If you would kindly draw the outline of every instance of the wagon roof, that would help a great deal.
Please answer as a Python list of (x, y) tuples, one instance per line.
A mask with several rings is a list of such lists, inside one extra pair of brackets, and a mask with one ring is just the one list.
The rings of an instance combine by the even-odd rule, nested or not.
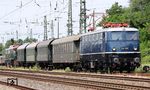
[(29, 49), (34, 48), (35, 48), (39, 42), (34, 43), (36, 42), (34, 42), (30, 44), (25, 48), (27, 49), (31, 48)]
[(44, 47), (50, 45), (48, 44), (52, 44), (50, 43), (55, 39), (51, 39), (49, 40), (38, 42), (40, 43), (36, 46), (39, 47)]
[(54, 40), (52, 43), (52, 44), (56, 44), (63, 43), (76, 41), (80, 39), (80, 35), (73, 35), (75, 36), (70, 36), (58, 39)]
[(24, 43), (24, 44), (18, 47), (17, 50), (21, 50), (26, 48), (29, 44), (30, 43)]
[(8, 49), (9, 50), (18, 50), (16, 49), (20, 46), (18, 45), (10, 45)]

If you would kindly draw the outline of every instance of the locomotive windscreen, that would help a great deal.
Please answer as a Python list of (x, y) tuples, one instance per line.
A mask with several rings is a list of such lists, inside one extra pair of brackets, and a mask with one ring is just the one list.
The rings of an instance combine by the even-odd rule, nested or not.
[(108, 40), (139, 40), (139, 32), (135, 31), (111, 31), (113, 32), (108, 32)]

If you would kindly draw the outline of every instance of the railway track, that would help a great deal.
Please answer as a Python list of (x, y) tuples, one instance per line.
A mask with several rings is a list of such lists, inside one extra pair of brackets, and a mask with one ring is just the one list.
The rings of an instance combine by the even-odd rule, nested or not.
[(0, 81), (0, 83), (1, 85), (10, 86), (20, 90), (35, 90), (35, 89), (23, 86), (19, 85), (9, 85), (7, 84), (9, 83), (5, 82)]
[[(134, 85), (120, 84), (109, 82), (96, 81), (88, 80), (73, 78), (59, 77), (55, 76), (54, 78), (54, 76), (50, 76), (38, 75), (36, 73), (36, 75), (30, 72), (30, 74), (24, 73), (10, 72), (4, 71), (0, 71), (0, 75), (10, 76), (22, 78), (31, 79), (37, 80), (45, 82), (51, 82), (70, 85), (77, 86), (79, 86), (87, 88), (100, 89), (116, 90), (128, 89), (129, 90), (150, 90), (150, 87), (140, 86)], [(100, 78), (97, 75), (96, 76), (92, 76), (92, 75), (90, 76)], [(90, 74), (86, 74), (86, 77), (89, 75)], [(71, 74), (69, 74), (70, 76), (72, 74), (73, 75), (73, 74), (72, 72)], [(59, 72), (55, 72), (55, 74), (57, 73)], [(38, 73), (40, 72), (35, 72)], [(84, 75), (85, 75), (85, 74), (81, 74)], [(117, 76), (116, 79), (118, 78)], [(25, 72), (27, 72), (26, 70)], [(68, 74), (67, 72), (67, 76)], [(76, 75), (75, 73), (74, 75)], [(51, 73), (52, 75), (52, 72)], [(60, 72), (59, 73), (60, 75)], [(64, 76), (64, 73), (63, 74)], [(77, 76), (78, 78), (78, 75)]]
[(44, 74), (57, 75), (72, 76), (84, 77), (97, 78), (109, 79), (122, 80), (131, 81), (146, 82), (150, 83), (150, 78), (138, 77), (133, 77), (133, 75), (131, 76), (127, 76), (127, 74), (123, 75), (119, 75), (107, 74), (93, 74), (89, 73), (91, 74), (87, 73), (81, 73), (67, 72), (57, 72), (43, 71), (35, 71), (21, 70), (16, 70), (4, 69), (0, 69), (0, 70), (5, 71), (15, 71), (19, 72), (34, 73), (39, 73)]

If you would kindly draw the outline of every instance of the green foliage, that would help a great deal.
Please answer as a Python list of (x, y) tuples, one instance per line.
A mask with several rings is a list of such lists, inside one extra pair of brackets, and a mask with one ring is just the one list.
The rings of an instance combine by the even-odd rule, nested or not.
[(121, 22), (125, 22), (129, 24), (130, 24), (131, 27), (135, 27), (139, 29), (140, 31), (140, 47), (141, 53), (142, 63), (150, 63), (149, 61), (150, 59), (150, 0), (130, 0), (130, 6), (126, 8), (124, 8), (120, 5), (118, 5), (118, 3), (113, 4), (111, 8), (106, 11), (107, 15), (107, 16), (103, 18), (99, 25), (101, 25), (105, 22), (115, 22), (119, 23)]
[(131, 18), (132, 26), (137, 27), (144, 28), (146, 23), (148, 23), (149, 22), (150, 24), (150, 0), (130, 0), (130, 7), (132, 14), (131, 12), (132, 17)]
[(36, 65), (34, 65), (32, 69), (33, 71), (37, 71), (41, 70), (40, 65), (39, 67), (36, 63)]
[(71, 71), (70, 67), (66, 67), (65, 70), (65, 72), (71, 72)]
[(5, 44), (5, 48), (7, 48), (11, 45), (13, 45), (15, 41), (12, 39), (10, 40), (8, 40)]
[(5, 48), (7, 48), (11, 45), (16, 44), (22, 45), (23, 43), (27, 43), (36, 42), (38, 40), (33, 38), (31, 39), (27, 37), (25, 40), (20, 39), (16, 40), (12, 39), (7, 41), (5, 44)]
[(17, 42), (18, 44), (22, 45), (23, 44), (23, 40), (22, 39), (18, 39)]
[(0, 54), (2, 54), (2, 52), (4, 48), (4, 47), (2, 43), (0, 43)]
[(99, 25), (101, 25), (106, 22), (116, 22), (114, 23), (123, 22), (129, 22), (129, 17), (128, 17), (129, 15), (128, 11), (130, 10), (127, 8), (123, 8), (120, 4), (119, 6), (117, 2), (114, 4), (113, 4), (111, 8), (106, 10), (106, 14), (107, 12), (108, 16), (104, 17), (102, 21), (101, 21)]
[(28, 38), (28, 36), (24, 41), (24, 43), (28, 43), (35, 42), (38, 40), (33, 38)]
[[(150, 62), (150, 56), (148, 55), (142, 58), (142, 64), (149, 64)], [(150, 54), (150, 49), (149, 52)]]

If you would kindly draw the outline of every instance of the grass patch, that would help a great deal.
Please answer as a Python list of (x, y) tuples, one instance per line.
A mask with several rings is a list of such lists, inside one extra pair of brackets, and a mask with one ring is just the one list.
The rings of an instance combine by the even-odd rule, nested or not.
[(70, 67), (66, 67), (65, 70), (65, 72), (71, 72), (71, 71)]
[[(150, 64), (142, 64), (140, 67), (135, 69), (135, 72), (140, 73), (141, 72), (145, 72), (143, 69), (144, 66), (150, 66)], [(150, 71), (146, 72), (149, 73), (150, 73)]]

